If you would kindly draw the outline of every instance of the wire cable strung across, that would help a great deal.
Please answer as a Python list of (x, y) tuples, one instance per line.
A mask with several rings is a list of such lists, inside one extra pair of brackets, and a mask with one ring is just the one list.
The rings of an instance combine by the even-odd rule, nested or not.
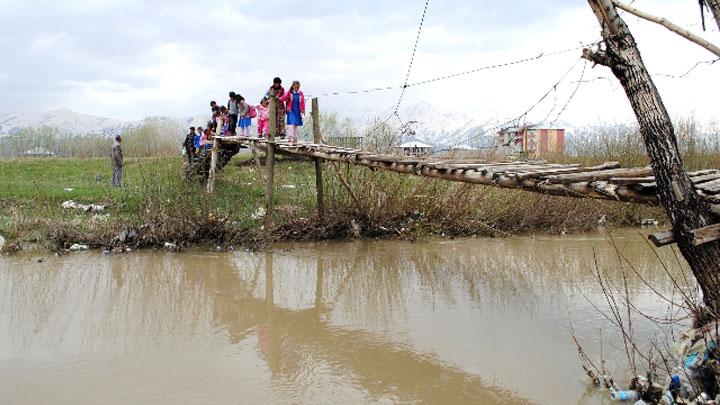
[(405, 93), (411, 72), (415, 57), (419, 41), (422, 31), (424, 22), (427, 12), (430, 0), (426, 0), (420, 21), (416, 37), (411, 54), (411, 55), (401, 92), (398, 99), (395, 109), (396, 114), (400, 106)]
[(585, 81), (583, 81), (587, 66), (587, 61), (585, 61), (580, 77), (577, 81), (576, 85), (573, 91), (567, 101), (555, 117), (554, 121), (550, 124), (550, 128), (556, 124), (560, 117), (565, 111), (577, 93), (581, 85)]
[[(552, 85), (538, 100), (522, 113), (514, 118), (489, 128), (484, 129), (482, 133), (479, 133), (472, 137), (467, 138), (466, 141), (471, 139), (476, 140), (480, 136), (488, 132), (492, 132), (507, 126), (513, 123), (519, 122), (522, 120), (539, 105), (551, 94), (556, 90), (556, 89), (578, 65), (584, 59), (578, 58), (568, 70), (561, 76), (559, 80)], [(457, 146), (457, 143), (450, 145), (450, 147)]]
[(484, 71), (498, 69), (530, 62), (575, 51), (581, 50), (588, 46), (596, 45), (598, 42), (586, 44), (579, 47), (568, 48), (560, 50), (548, 52), (542, 52), (534, 56), (513, 60), (512, 61), (487, 65), (464, 71), (440, 76), (411, 83), (404, 85), (395, 85), (371, 88), (361, 90), (343, 91), (330, 92), (314, 95), (309, 95), (306, 97), (323, 97), (343, 95), (352, 95), (400, 89), (404, 87), (414, 87), (451, 79)]

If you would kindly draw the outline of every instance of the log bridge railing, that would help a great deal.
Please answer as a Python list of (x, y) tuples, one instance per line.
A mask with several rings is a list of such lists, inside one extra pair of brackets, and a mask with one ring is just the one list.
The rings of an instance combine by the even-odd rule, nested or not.
[[(368, 167), (373, 170), (383, 170), (412, 175), (562, 196), (610, 200), (654, 205), (658, 203), (657, 188), (651, 167), (622, 168), (618, 162), (607, 162), (600, 165), (587, 167), (579, 164), (555, 164), (542, 161), (512, 162), (490, 162), (479, 160), (453, 160), (380, 154), (362, 150), (323, 144), (318, 125), (313, 125), (314, 143), (300, 142), (296, 144), (274, 140), (274, 133), (267, 138), (232, 136), (216, 138), (213, 148), (207, 188), (209, 193), (213, 191), (218, 151), (223, 148), (234, 148), (244, 145), (266, 153), (267, 208), (266, 221), (272, 209), (272, 199), (274, 164), (274, 154), (286, 155), (315, 161), (319, 211), (321, 218), (325, 209), (322, 199), (322, 161), (339, 162)], [(710, 205), (714, 213), (720, 217), (720, 169), (707, 169), (688, 173), (695, 187), (695, 192)], [(698, 244), (720, 239), (720, 224), (696, 231)], [(656, 245), (665, 245), (673, 242), (672, 231), (651, 236)], [(317, 100), (313, 99), (313, 122), (317, 123)], [(275, 100), (271, 96), (271, 110)]]

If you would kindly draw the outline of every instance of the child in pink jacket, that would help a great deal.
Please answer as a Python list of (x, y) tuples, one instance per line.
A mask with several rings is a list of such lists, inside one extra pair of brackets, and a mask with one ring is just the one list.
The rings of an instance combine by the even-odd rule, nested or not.
[(269, 134), (269, 100), (264, 96), (260, 103), (256, 108), (257, 109), (258, 127), (258, 135), (261, 137), (267, 137)]

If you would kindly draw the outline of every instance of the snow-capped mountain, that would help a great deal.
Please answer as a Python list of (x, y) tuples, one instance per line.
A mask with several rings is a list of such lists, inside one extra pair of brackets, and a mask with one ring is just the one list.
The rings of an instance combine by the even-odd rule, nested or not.
[(50, 127), (57, 128), (63, 132), (74, 133), (86, 133), (106, 135), (114, 135), (120, 133), (132, 123), (115, 119), (78, 113), (67, 109), (57, 109), (44, 112), (0, 112), (0, 135), (5, 135), (14, 133), (23, 128), (31, 128)]
[(43, 127), (57, 128), (61, 133), (74, 134), (90, 134), (112, 136), (119, 134), (129, 128), (138, 127), (151, 122), (173, 126), (177, 126), (181, 131), (190, 126), (203, 126), (208, 118), (204, 116), (186, 117), (177, 117), (157, 116), (147, 117), (139, 121), (127, 121), (78, 113), (68, 109), (57, 109), (44, 112), (0, 112), (0, 136), (13, 134), (22, 129), (29, 128), (37, 129)]
[(493, 145), (494, 139), (493, 133), (486, 130), (495, 123), (490, 120), (483, 121), (475, 117), (456, 111), (445, 110), (424, 101), (409, 105), (400, 111), (400, 118), (407, 123), (412, 135), (408, 139), (416, 140), (442, 148), (463, 146), (482, 147)]

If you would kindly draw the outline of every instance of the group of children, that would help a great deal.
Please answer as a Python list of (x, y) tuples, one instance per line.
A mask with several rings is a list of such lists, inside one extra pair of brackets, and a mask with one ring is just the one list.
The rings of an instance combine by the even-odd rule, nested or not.
[(246, 102), (244, 97), (231, 91), (228, 98), (227, 106), (220, 106), (214, 101), (210, 102), (212, 118), (207, 127), (213, 128), (215, 136), (228, 136), (232, 135), (249, 136), (253, 118), (258, 118), (257, 131), (259, 137), (267, 137), (270, 131), (269, 124), (270, 119), (269, 102), (268, 97), (273, 91), (278, 101), (278, 107), (276, 113), (276, 134), (281, 137), (285, 137), (287, 128), (287, 136), (291, 142), (297, 142), (297, 128), (303, 125), (302, 119), (305, 113), (305, 102), (304, 95), (300, 88), (300, 81), (293, 81), (290, 90), (286, 91), (283, 86), (280, 77), (273, 78), (273, 84), (260, 101), (259, 105), (251, 105)]
[(275, 119), (275, 132), (279, 137), (283, 138), (287, 135), (290, 142), (296, 143), (298, 128), (303, 125), (303, 117), (305, 113), (305, 97), (301, 90), (299, 81), (293, 81), (289, 91), (285, 90), (279, 77), (275, 77), (272, 85), (257, 105), (251, 105), (246, 102), (244, 97), (232, 91), (229, 94), (227, 105), (218, 105), (216, 101), (210, 101), (212, 117), (208, 122), (207, 129), (191, 127), (183, 143), (187, 158), (190, 162), (197, 154), (203, 153), (210, 146), (209, 141), (215, 137), (239, 135), (249, 137), (253, 118), (257, 118), (257, 131), (259, 137), (268, 137), (270, 130), (269, 125), (270, 121), (269, 96), (274, 93), (278, 100)]

